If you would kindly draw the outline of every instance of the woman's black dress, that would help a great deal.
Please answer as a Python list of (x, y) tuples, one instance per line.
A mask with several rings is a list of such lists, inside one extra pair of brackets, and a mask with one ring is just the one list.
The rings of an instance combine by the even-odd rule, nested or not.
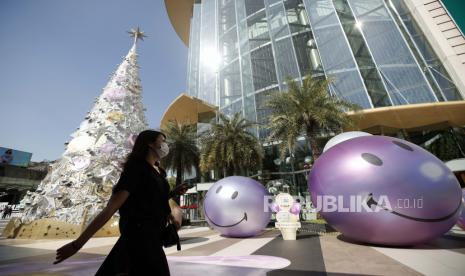
[(121, 175), (120, 179), (113, 189), (113, 193), (123, 190), (128, 191), (130, 195), (119, 210), (120, 216), (119, 229), (122, 234), (103, 263), (95, 275), (170, 275), (167, 260), (162, 247), (161, 238), (161, 230), (165, 227), (170, 209), (168, 201), (169, 185), (166, 179), (166, 172), (161, 171), (161, 174), (146, 161), (142, 160), (130, 165)]

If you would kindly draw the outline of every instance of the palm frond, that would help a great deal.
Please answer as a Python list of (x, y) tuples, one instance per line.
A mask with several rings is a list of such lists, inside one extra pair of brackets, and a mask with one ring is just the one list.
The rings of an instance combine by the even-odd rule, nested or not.
[(227, 116), (223, 114), (218, 114), (218, 123), (212, 124), (209, 132), (201, 137), (200, 141), (201, 147), (201, 168), (204, 172), (210, 170), (220, 168), (224, 171), (230, 171), (235, 174), (238, 174), (246, 168), (258, 168), (262, 161), (256, 159), (262, 156), (262, 151), (258, 139), (247, 130), (257, 125), (256, 123), (248, 121), (242, 117), (240, 113), (237, 113), (232, 116)]
[[(268, 108), (272, 111), (269, 121), (269, 128), (271, 132), (270, 139), (282, 141), (279, 148), (282, 156), (289, 151), (293, 151), (298, 137), (304, 135), (308, 141), (316, 141), (315, 134), (330, 130), (340, 130), (345, 126), (350, 126), (353, 122), (344, 111), (349, 110), (357, 110), (360, 108), (343, 100), (328, 94), (329, 86), (333, 79), (315, 78), (309, 75), (304, 78), (302, 85), (290, 79), (287, 79), (288, 91), (277, 93), (271, 96), (267, 104)], [(320, 152), (314, 152), (314, 161)], [(311, 148), (318, 150), (316, 146)]]

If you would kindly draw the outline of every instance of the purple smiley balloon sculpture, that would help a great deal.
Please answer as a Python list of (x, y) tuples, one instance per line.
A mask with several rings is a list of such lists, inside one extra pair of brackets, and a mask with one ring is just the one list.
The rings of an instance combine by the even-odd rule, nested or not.
[(238, 176), (231, 176), (223, 179), (215, 183), (209, 190), (204, 201), (204, 212), (208, 224), (223, 235), (231, 237), (249, 237), (257, 235), (266, 227), (270, 220), (272, 214), (265, 203), (269, 195), (262, 184), (250, 178)]
[(457, 225), (464, 230), (465, 230), (465, 189), (462, 189), (462, 203), (464, 206), (457, 222)]
[(415, 144), (396, 138), (381, 136), (367, 136), (351, 139), (336, 145), (320, 156), (313, 166), (308, 182), (313, 202), (327, 222), (349, 239), (367, 243), (398, 246), (413, 245), (427, 242), (440, 236), (449, 230), (456, 223), (461, 210), (461, 190), (457, 179), (441, 160)]

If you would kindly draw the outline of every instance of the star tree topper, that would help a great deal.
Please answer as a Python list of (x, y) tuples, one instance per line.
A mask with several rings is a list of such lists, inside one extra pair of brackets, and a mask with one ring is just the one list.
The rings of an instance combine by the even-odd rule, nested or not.
[(133, 36), (134, 38), (134, 44), (136, 44), (138, 39), (142, 40), (143, 42), (144, 37), (148, 37), (144, 34), (143, 30), (142, 32), (138, 26), (137, 29), (133, 28), (129, 31), (128, 32), (132, 38)]

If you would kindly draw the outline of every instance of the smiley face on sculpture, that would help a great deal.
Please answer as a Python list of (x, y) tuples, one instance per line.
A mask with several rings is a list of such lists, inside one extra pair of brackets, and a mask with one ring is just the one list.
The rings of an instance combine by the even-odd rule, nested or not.
[[(323, 208), (321, 213), (328, 222), (345, 236), (363, 242), (391, 245), (406, 245), (422, 243), (438, 237), (449, 230), (456, 223), (461, 207), (461, 193), (458, 181), (445, 164), (427, 151), (416, 145), (400, 139), (382, 136), (367, 136), (352, 139), (336, 145), (321, 156), (314, 165), (309, 180), (309, 189), (312, 195), (312, 201), (317, 204), (317, 208)], [(328, 197), (333, 197), (337, 202), (337, 211), (329, 211), (324, 209)], [(356, 208), (357, 203), (361, 203), (363, 208)]]
[(263, 209), (268, 205), (264, 204), (267, 199), (268, 194), (263, 186), (258, 182), (250, 178), (238, 176), (232, 176), (223, 179), (214, 184), (209, 190), (204, 201), (204, 211), (207, 222), (215, 229), (225, 236), (238, 237), (245, 237), (254, 236), (263, 230), (269, 222), (271, 215), (271, 211)]

